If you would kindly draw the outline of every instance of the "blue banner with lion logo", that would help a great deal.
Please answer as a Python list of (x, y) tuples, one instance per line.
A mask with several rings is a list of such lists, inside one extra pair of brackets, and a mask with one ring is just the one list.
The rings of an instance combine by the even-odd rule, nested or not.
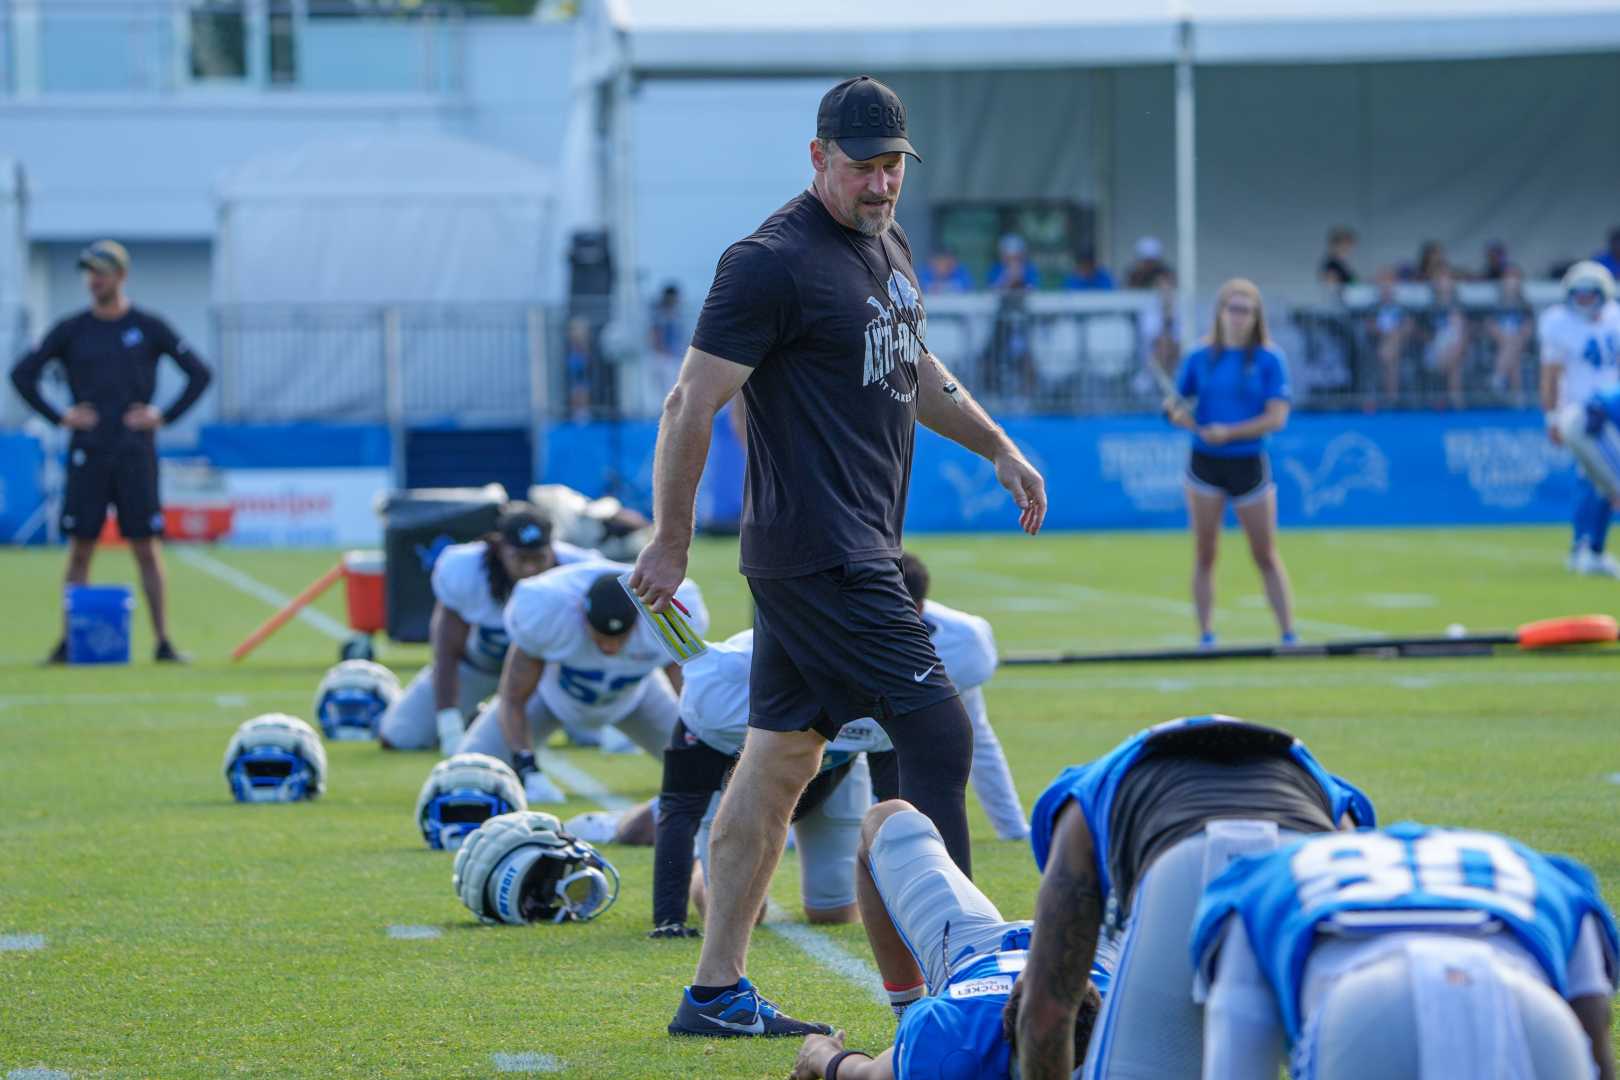
[[(1546, 523), (1567, 521), (1574, 499), (1575, 468), (1569, 452), (1548, 442), (1540, 414), (1510, 411), (1456, 413), (1296, 414), (1268, 446), (1284, 526), (1361, 526)], [(1003, 425), (1047, 477), (1051, 507), (1047, 527), (1065, 529), (1182, 527), (1185, 523), (1183, 481), (1189, 437), (1155, 416), (1010, 418)], [(914, 532), (1010, 530), (1017, 517), (990, 464), (925, 429), (919, 429), (906, 528)], [(593, 496), (609, 486), (630, 504), (649, 503), (651, 460), (656, 428), (642, 421), (610, 433), (608, 424), (561, 425), (548, 431), (547, 482), (566, 482)], [(727, 505), (742, 479), (738, 461), (718, 462), (711, 456), (705, 484), (724, 484)], [(741, 448), (716, 446), (714, 453), (740, 456)]]

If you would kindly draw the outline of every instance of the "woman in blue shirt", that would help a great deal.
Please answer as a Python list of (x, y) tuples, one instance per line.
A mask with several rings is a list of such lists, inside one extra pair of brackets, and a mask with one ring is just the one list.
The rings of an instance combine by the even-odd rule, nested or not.
[(1225, 507), (1230, 502), (1244, 530), (1285, 645), (1294, 643), (1289, 580), (1276, 546), (1276, 497), (1264, 444), (1265, 436), (1284, 427), (1289, 416), (1291, 395), (1284, 359), (1270, 344), (1259, 289), (1247, 279), (1232, 279), (1222, 286), (1217, 297), (1214, 333), (1205, 345), (1185, 357), (1175, 385), (1180, 398), (1165, 402), (1171, 423), (1195, 433), (1185, 483), (1190, 520), (1195, 539), (1195, 560), (1192, 587), (1202, 647), (1212, 647), (1213, 572)]

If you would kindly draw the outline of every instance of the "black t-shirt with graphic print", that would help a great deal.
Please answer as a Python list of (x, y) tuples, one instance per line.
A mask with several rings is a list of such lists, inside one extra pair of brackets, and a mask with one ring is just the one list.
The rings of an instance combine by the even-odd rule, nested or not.
[(744, 386), (748, 435), (748, 461), (741, 529), (741, 571), (749, 577), (774, 578), (804, 575), (859, 560), (899, 557), (915, 437), (917, 370), (926, 323), (908, 241), (897, 224), (881, 238), (868, 238), (837, 223), (815, 195), (807, 191), (792, 200), (723, 254), (693, 335), (694, 348), (755, 369)]

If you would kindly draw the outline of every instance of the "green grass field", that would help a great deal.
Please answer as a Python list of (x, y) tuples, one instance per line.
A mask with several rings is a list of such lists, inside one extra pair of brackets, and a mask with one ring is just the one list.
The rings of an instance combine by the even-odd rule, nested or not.
[[(231, 802), (219, 765), (226, 740), (239, 721), (268, 710), (304, 715), (336, 643), (305, 622), (295, 622), (242, 665), (227, 654), (271, 609), (169, 550), (174, 636), (197, 660), (188, 670), (153, 667), (144, 613), (137, 612), (136, 663), (124, 669), (37, 669), (56, 635), (60, 551), (0, 551), (0, 998), (0, 1070), (49, 1069), (76, 1077), (474, 1077), (529, 1070), (583, 1077), (784, 1077), (795, 1055), (789, 1042), (673, 1042), (663, 1031), (696, 957), (696, 941), (650, 941), (650, 850), (608, 849), (625, 878), (621, 902), (598, 924), (524, 929), (481, 928), (450, 891), (450, 856), (426, 850), (411, 818), (414, 798), (433, 756), (385, 754), (366, 744), (332, 745), (328, 796), (313, 805), (242, 807)], [(1585, 860), (1620, 907), (1620, 731), (1615, 724), (1620, 655), (1502, 655), (1486, 660), (1299, 660), (1003, 670), (987, 689), (992, 715), (1028, 805), (1062, 765), (1091, 758), (1137, 728), (1181, 714), (1219, 710), (1286, 727), (1305, 738), (1323, 761), (1368, 789), (1386, 821), (1408, 818), (1493, 828)], [(1620, 582), (1569, 577), (1561, 568), (1563, 530), (1299, 532), (1284, 537), (1305, 637), (1501, 629), (1544, 616), (1620, 609)], [(1194, 637), (1186, 602), (1188, 540), (1177, 533), (917, 538), (940, 600), (989, 617), (1003, 649), (1185, 645)], [(851, 1045), (883, 1047), (893, 1020), (866, 988), (812, 961), (783, 933), (757, 934), (749, 973), (790, 1012), (847, 1026)], [(1274, 632), (1239, 537), (1230, 534), (1221, 569), (1218, 628), (1225, 643), (1271, 640)], [(1010, 918), (1030, 915), (1037, 876), (1026, 845), (981, 839), (974, 849), (979, 882)], [(691, 569), (709, 599), (716, 636), (741, 628), (748, 609), (732, 543), (701, 541)], [(332, 553), (216, 550), (207, 555), (284, 593), (296, 592), (333, 561)], [(660, 771), (653, 759), (558, 751), (624, 797), (653, 795)], [(773, 888), (781, 907), (798, 912), (797, 870), (790, 854)], [(381, 658), (407, 677), (425, 660), (424, 647), (387, 646)], [(132, 581), (128, 555), (108, 550), (96, 566), (96, 581)], [(817, 932), (869, 963), (860, 927)], [(397, 941), (388, 927), (438, 927), (439, 937)], [(16, 949), (21, 935), (43, 935), (43, 949)], [(341, 620), (336, 591), (318, 606)], [(975, 805), (976, 836), (992, 835)], [(564, 815), (593, 805), (574, 798)]]

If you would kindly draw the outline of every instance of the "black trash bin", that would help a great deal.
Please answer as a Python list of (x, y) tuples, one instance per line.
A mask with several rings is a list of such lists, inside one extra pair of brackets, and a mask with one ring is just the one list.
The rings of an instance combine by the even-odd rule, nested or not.
[(508, 496), (503, 486), (492, 484), (482, 488), (415, 489), (389, 492), (379, 498), (377, 509), (384, 525), (386, 629), (390, 639), (400, 642), (427, 642), (430, 620), (435, 602), (431, 586), (431, 572), (438, 555), (449, 545), (475, 540), (493, 530)]

